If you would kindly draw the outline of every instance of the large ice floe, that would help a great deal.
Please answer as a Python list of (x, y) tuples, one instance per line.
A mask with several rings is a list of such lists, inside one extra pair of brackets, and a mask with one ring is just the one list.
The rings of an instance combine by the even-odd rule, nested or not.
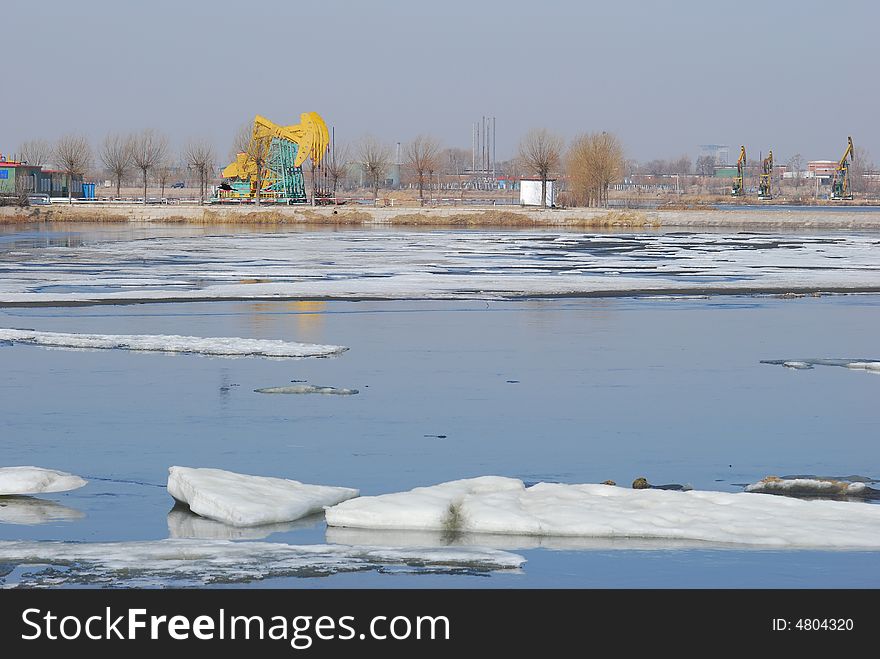
[(772, 360), (761, 360), (762, 364), (778, 365), (797, 370), (809, 370), (818, 365), (835, 366), (843, 367), (855, 370), (862, 370), (880, 374), (880, 361), (872, 359), (859, 358), (841, 359), (826, 359), (810, 358), (812, 359), (784, 360), (786, 359)]
[(212, 356), (234, 357), (255, 356), (281, 358), (298, 358), (333, 355), (345, 351), (347, 347), (332, 345), (308, 344), (278, 340), (229, 337), (198, 337), (171, 335), (111, 335), (49, 332), (15, 329), (0, 329), (0, 340), (46, 347), (73, 349), (113, 349), (173, 353), (194, 353)]
[(19, 579), (17, 585), (29, 586), (42, 585), (85, 584), (100, 586), (117, 586), (202, 585), (227, 582), (242, 582), (289, 576), (312, 577), (348, 572), (394, 568), (398, 571), (421, 572), (485, 572), (518, 568), (525, 562), (521, 556), (498, 550), (469, 548), (428, 548), (412, 549), (319, 545), (290, 545), (278, 543), (190, 540), (170, 539), (157, 541), (101, 543), (43, 542), (22, 541), (0, 542), (0, 562), (19, 566), (36, 565), (65, 566), (65, 571), (39, 572)]
[(821, 498), (842, 498), (853, 500), (875, 499), (880, 498), (880, 490), (870, 487), (865, 481), (851, 481), (844, 479), (799, 477), (787, 478), (769, 476), (757, 482), (747, 485), (744, 491), (755, 493), (777, 494), (798, 497)]
[(636, 490), (608, 485), (539, 483), (528, 488), (518, 479), (487, 476), (473, 479), (454, 481), (404, 492), (352, 499), (326, 510), (328, 526), (374, 529), (432, 531), (451, 536), (463, 533), (678, 540), (778, 548), (880, 549), (880, 505), (831, 501), (808, 501), (760, 494), (701, 491)]
[(303, 484), (297, 481), (280, 478), (246, 475), (218, 469), (171, 466), (169, 470), (167, 488), (170, 495), (179, 502), (187, 504), (193, 513), (234, 526), (246, 527), (280, 523), (298, 519), (321, 511), (325, 508), (359, 495), (358, 490), (350, 488)]
[(880, 286), (876, 235), (865, 234), (834, 235), (762, 233), (646, 233), (608, 234), (561, 231), (438, 230), (417, 232), (397, 230), (277, 233), (202, 236), (174, 236), (147, 239), (98, 241), (76, 247), (42, 246), (29, 249), (25, 255), (2, 260), (4, 276), (0, 281), (0, 304), (43, 304), (159, 300), (353, 298), (358, 299), (491, 298), (551, 295), (685, 294), (851, 290), (877, 290)]
[(25, 495), (61, 492), (77, 489), (86, 485), (87, 481), (78, 476), (65, 472), (33, 466), (15, 466), (11, 467), (0, 467), (0, 496), (15, 495)]

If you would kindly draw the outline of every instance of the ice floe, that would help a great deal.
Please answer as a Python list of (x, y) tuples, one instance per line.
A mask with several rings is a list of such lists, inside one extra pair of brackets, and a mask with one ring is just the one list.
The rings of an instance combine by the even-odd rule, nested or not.
[(860, 358), (844, 359), (817, 359), (790, 360), (761, 360), (761, 364), (780, 365), (789, 368), (800, 370), (808, 370), (818, 365), (835, 366), (858, 370), (864, 370), (875, 373), (880, 373), (880, 361)]
[(170, 538), (177, 538), (213, 540), (256, 540), (263, 539), (274, 533), (288, 532), (295, 529), (311, 527), (324, 521), (323, 514), (318, 514), (288, 522), (255, 526), (239, 527), (233, 526), (198, 515), (192, 512), (183, 504), (178, 504), (167, 514), (167, 522)]
[(244, 527), (279, 523), (299, 519), (351, 498), (358, 496), (358, 490), (350, 488), (303, 484), (297, 481), (280, 478), (246, 475), (218, 469), (171, 466), (169, 470), (167, 488), (170, 495), (179, 502), (187, 504), (194, 513), (229, 525)]
[(70, 522), (85, 518), (85, 513), (53, 501), (24, 496), (0, 496), (0, 523), (6, 524), (29, 525), (34, 525), (52, 522)]
[(86, 485), (87, 481), (78, 476), (61, 471), (31, 466), (14, 466), (12, 467), (0, 467), (0, 496), (9, 495), (27, 495), (45, 493), (63, 492), (80, 488)]
[(880, 498), (880, 490), (870, 487), (863, 481), (852, 482), (845, 480), (826, 478), (782, 478), (774, 476), (768, 476), (758, 482), (747, 485), (744, 491), (755, 493), (778, 494), (799, 497), (815, 497), (861, 499), (867, 499)]
[(0, 340), (7, 340), (17, 343), (57, 348), (78, 349), (116, 349), (172, 353), (195, 353), (213, 356), (235, 357), (254, 356), (282, 358), (297, 358), (332, 355), (345, 351), (347, 347), (332, 345), (308, 344), (278, 340), (229, 337), (198, 337), (171, 335), (111, 335), (49, 332), (15, 329), (0, 329)]
[(255, 392), (269, 394), (319, 394), (342, 395), (352, 395), (360, 393), (357, 389), (341, 388), (326, 386), (319, 386), (303, 384), (295, 384), (295, 385), (272, 387), (255, 389)]
[(327, 525), (373, 529), (435, 531), (451, 536), (461, 533), (473, 533), (682, 540), (781, 548), (880, 549), (880, 506), (864, 503), (801, 500), (748, 493), (701, 491), (636, 490), (608, 485), (540, 483), (527, 488), (519, 480), (500, 477), (481, 477), (396, 493), (351, 499), (326, 510)]
[(471, 548), (386, 548), (325, 545), (292, 545), (277, 543), (169, 539), (160, 541), (92, 543), (12, 541), (0, 542), (0, 562), (7, 564), (66, 566), (65, 571), (53, 571), (49, 574), (39, 573), (21, 578), (16, 585), (30, 586), (41, 585), (84, 584), (104, 586), (156, 586), (165, 584), (200, 585), (222, 582), (242, 582), (289, 576), (313, 577), (338, 573), (381, 569), (389, 566), (416, 573), (445, 571), (479, 572), (516, 569), (524, 563), (522, 556), (498, 550)]
[(39, 246), (3, 263), (5, 276), (0, 281), (0, 303), (45, 304), (150, 300), (364, 298), (480, 298), (556, 295), (627, 295), (636, 292), (648, 295), (703, 295), (707, 293), (842, 290), (876, 290), (880, 285), (875, 235), (691, 233), (687, 235), (663, 233), (601, 234), (572, 231), (377, 231), (317, 232), (164, 237), (146, 240), (108, 240), (70, 247)]

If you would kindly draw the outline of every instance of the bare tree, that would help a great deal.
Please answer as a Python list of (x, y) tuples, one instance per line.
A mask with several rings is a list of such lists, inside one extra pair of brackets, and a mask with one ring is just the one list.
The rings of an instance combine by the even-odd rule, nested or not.
[(234, 147), (237, 153), (246, 154), (249, 163), (252, 163), (254, 167), (252, 189), (256, 206), (260, 204), (263, 179), (263, 172), (266, 167), (271, 139), (267, 138), (255, 137), (252, 124), (243, 124), (235, 138)]
[(619, 141), (613, 134), (603, 132), (581, 135), (574, 140), (569, 150), (567, 160), (569, 178), (576, 201), (585, 205), (607, 205), (608, 191), (611, 183), (621, 179), (624, 169), (623, 151)]
[(133, 138), (129, 136), (123, 136), (116, 134), (107, 136), (102, 143), (99, 154), (102, 162), (109, 172), (114, 176), (116, 183), (116, 198), (120, 196), (121, 181), (133, 164)]
[(547, 181), (551, 172), (558, 167), (560, 160), (560, 154), (563, 147), (563, 139), (545, 129), (541, 128), (530, 130), (520, 144), (519, 155), (525, 166), (541, 179), (541, 194), (542, 208), (546, 208), (546, 195)]
[(68, 135), (59, 139), (55, 146), (54, 153), (55, 165), (68, 176), (68, 202), (72, 204), (73, 177), (82, 177), (91, 164), (92, 158), (92, 151), (88, 141), (85, 137), (76, 135)]
[(714, 157), (707, 155), (702, 155), (697, 158), (696, 165), (696, 173), (701, 176), (714, 176), (715, 161)]
[(147, 196), (147, 187), (148, 173), (158, 167), (164, 160), (167, 150), (167, 138), (149, 128), (133, 139), (132, 160), (135, 166), (142, 172), (143, 190), (143, 203), (146, 204)]
[(855, 146), (852, 156), (852, 161), (849, 166), (850, 187), (853, 193), (864, 195), (869, 192), (869, 174), (873, 171), (874, 167), (870, 154), (866, 148)]
[(35, 177), (33, 173), (25, 174), (25, 169), (19, 169), (15, 177), (15, 186), (14, 203), (20, 207), (27, 207), (30, 203), (30, 194), (35, 192)]
[(380, 183), (385, 176), (391, 162), (392, 154), (389, 146), (380, 142), (375, 138), (368, 135), (361, 140), (358, 151), (360, 162), (373, 190), (374, 202), (377, 200)]
[(788, 168), (792, 173), (792, 177), (794, 181), (794, 186), (796, 190), (799, 190), (803, 182), (803, 178), (802, 174), (803, 170), (803, 156), (799, 153), (797, 153), (791, 157), (788, 162)]
[(418, 183), (420, 204), (424, 203), (423, 191), (426, 176), (430, 180), (431, 174), (439, 168), (440, 143), (432, 137), (425, 135), (418, 135), (414, 140), (406, 144), (404, 151), (404, 155), (407, 165), (415, 175)]
[(347, 175), (347, 170), (350, 158), (349, 153), (349, 147), (346, 145), (337, 145), (333, 144), (322, 162), (324, 168), (331, 183), (333, 196), (335, 197), (337, 188), (340, 180), (344, 180)]
[(206, 140), (192, 140), (185, 145), (183, 153), (183, 158), (190, 168), (196, 172), (199, 178), (199, 204), (203, 205), (207, 193), (207, 189), (209, 178), (209, 172), (213, 169), (216, 158), (214, 150), (210, 143)]
[(156, 181), (160, 187), (160, 198), (164, 199), (166, 186), (174, 174), (176, 169), (172, 163), (165, 157), (154, 169)]
[(467, 150), (459, 148), (447, 148), (440, 154), (440, 159), (444, 164), (445, 169), (448, 174), (456, 176), (459, 190), (459, 202), (463, 201), (464, 187), (462, 176), (467, 166), (467, 162), (471, 155)]
[(53, 146), (47, 141), (42, 139), (28, 140), (19, 146), (19, 160), (28, 164), (36, 166), (44, 166), (48, 164), (53, 154)]

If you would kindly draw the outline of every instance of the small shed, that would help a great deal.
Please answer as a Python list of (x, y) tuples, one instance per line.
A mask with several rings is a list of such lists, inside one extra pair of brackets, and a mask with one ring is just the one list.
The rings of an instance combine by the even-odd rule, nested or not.
[[(539, 178), (522, 178), (520, 181), (520, 204), (524, 206), (542, 206), (541, 200), (542, 180)], [(555, 207), (557, 194), (557, 179), (547, 179), (546, 184), (546, 207)]]

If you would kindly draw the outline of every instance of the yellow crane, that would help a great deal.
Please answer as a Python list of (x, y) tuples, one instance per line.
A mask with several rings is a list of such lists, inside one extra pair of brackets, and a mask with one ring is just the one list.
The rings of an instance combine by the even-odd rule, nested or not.
[(831, 199), (838, 200), (853, 199), (853, 195), (850, 183), (849, 167), (854, 158), (854, 148), (852, 138), (848, 136), (848, 144), (846, 149), (836, 168), (832, 181), (831, 192)]
[(221, 198), (231, 199), (252, 199), (257, 197), (285, 201), (289, 203), (301, 203), (307, 201), (301, 166), (309, 158), (315, 167), (319, 166), (329, 146), (329, 130), (320, 115), (314, 112), (301, 113), (299, 125), (281, 126), (260, 115), (255, 116), (247, 151), (238, 153), (235, 160), (222, 170), (222, 177), (228, 180), (221, 192)]
[(746, 165), (746, 151), (744, 146), (741, 146), (740, 156), (737, 162), (737, 173), (733, 183), (732, 192), (733, 196), (744, 196), (744, 173)]
[(772, 199), (772, 183), (773, 157), (772, 150), (770, 150), (767, 157), (762, 160), (762, 172), (760, 177), (759, 190), (759, 198), (764, 199)]

